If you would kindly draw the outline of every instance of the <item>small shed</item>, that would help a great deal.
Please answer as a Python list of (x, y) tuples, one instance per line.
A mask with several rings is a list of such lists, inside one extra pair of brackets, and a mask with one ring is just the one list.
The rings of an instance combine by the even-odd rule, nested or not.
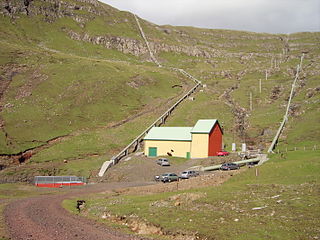
[(152, 157), (171, 155), (176, 157), (195, 158), (206, 158), (212, 156), (216, 156), (218, 151), (221, 151), (222, 147), (222, 138), (223, 132), (217, 119), (205, 119), (201, 120), (198, 120), (194, 127), (153, 127), (144, 138), (145, 146), (145, 155)]

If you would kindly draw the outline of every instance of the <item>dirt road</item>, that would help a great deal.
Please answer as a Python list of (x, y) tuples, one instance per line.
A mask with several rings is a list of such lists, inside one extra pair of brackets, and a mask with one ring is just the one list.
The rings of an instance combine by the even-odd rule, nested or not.
[(237, 174), (241, 171), (223, 172), (218, 172), (200, 176), (199, 177), (167, 184), (159, 184), (144, 182), (129, 182), (107, 183), (96, 184), (78, 189), (67, 189), (54, 194), (16, 200), (8, 204), (4, 211), (5, 219), (11, 239), (16, 240), (117, 240), (140, 239), (147, 239), (138, 236), (128, 235), (118, 232), (109, 228), (105, 225), (83, 217), (69, 213), (60, 205), (64, 199), (73, 198), (81, 199), (82, 195), (87, 195), (91, 193), (108, 192), (115, 190), (119, 192), (144, 195), (152, 193), (185, 190), (192, 188), (212, 186), (217, 186), (224, 182), (235, 174)]
[(91, 193), (117, 189), (134, 186), (146, 185), (142, 183), (109, 183), (107, 184), (99, 184), (81, 189), (71, 189), (69, 193), (63, 194), (48, 195), (39, 197), (23, 199), (11, 202), (6, 208), (4, 213), (10, 237), (15, 240), (81, 240), (117, 240), (142, 239), (137, 237), (123, 234), (108, 228), (104, 225), (88, 219), (68, 213), (61, 205), (61, 203), (64, 199), (77, 196), (81, 199), (81, 195)]

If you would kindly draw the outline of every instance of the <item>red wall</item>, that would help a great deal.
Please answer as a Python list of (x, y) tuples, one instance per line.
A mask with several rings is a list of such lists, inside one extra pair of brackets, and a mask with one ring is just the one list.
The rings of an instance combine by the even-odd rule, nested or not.
[(211, 156), (217, 156), (217, 152), (222, 150), (222, 131), (219, 125), (220, 124), (215, 124), (215, 125), (211, 131), (209, 135), (209, 148), (208, 155)]
[(85, 183), (36, 183), (35, 186), (40, 187), (55, 188), (57, 188), (65, 186), (76, 186), (85, 185)]

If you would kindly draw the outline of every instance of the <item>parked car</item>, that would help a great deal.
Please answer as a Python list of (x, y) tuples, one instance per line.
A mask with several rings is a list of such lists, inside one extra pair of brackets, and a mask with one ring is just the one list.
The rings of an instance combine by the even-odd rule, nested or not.
[(199, 175), (199, 173), (195, 171), (191, 170), (186, 170), (188, 171), (183, 171), (181, 174), (180, 178), (183, 179), (187, 179), (191, 177), (195, 177)]
[(160, 159), (156, 160), (157, 161), (155, 162), (161, 166), (170, 166), (169, 160), (165, 158), (158, 158)]
[(178, 181), (179, 179), (178, 175), (174, 173), (164, 173), (166, 174), (162, 174), (160, 177), (160, 181), (164, 182), (163, 183), (167, 182)]
[(161, 181), (162, 177), (162, 175), (156, 175), (154, 178), (155, 181)]
[(258, 161), (254, 162), (248, 162), (247, 165), (248, 166), (250, 167), (255, 166), (258, 164)]
[(158, 175), (157, 174), (154, 178), (155, 181), (163, 181), (164, 179), (168, 179), (167, 178), (170, 173), (163, 173), (165, 174)]
[(218, 153), (217, 151), (217, 156), (226, 156), (230, 154), (229, 152), (225, 151), (219, 151)]
[(225, 163), (221, 165), (220, 170), (233, 170), (240, 169), (240, 166), (238, 164), (232, 163)]

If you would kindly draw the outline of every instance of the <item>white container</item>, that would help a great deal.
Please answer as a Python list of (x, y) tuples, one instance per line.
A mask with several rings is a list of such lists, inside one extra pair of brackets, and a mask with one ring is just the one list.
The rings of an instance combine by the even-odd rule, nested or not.
[(242, 143), (242, 152), (246, 152), (246, 143)]
[(236, 143), (232, 143), (232, 151), (235, 152), (236, 150)]

